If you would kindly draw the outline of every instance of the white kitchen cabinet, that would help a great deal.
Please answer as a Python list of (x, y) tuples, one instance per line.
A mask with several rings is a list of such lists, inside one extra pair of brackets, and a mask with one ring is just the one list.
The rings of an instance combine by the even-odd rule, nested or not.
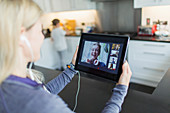
[[(54, 43), (52, 42), (50, 38), (46, 38), (43, 43), (41, 47), (41, 52), (40, 50), (41, 55), (40, 59), (34, 63), (35, 65), (47, 68), (52, 69), (60, 68), (60, 61), (59, 56), (54, 47)], [(66, 37), (67, 49), (67, 55), (64, 57), (65, 65), (71, 62), (72, 60), (72, 58), (77, 47), (79, 45), (80, 37), (72, 36), (68, 36)]]
[(69, 11), (71, 8), (71, 1), (69, 0), (61, 0), (62, 8), (61, 7), (60, 11)]
[(150, 86), (156, 87), (159, 82), (162, 78), (170, 66), (170, 43), (157, 42), (145, 41), (141, 41), (131, 40), (129, 44), (128, 57), (129, 64), (131, 68), (133, 74), (132, 77), (131, 82), (133, 82)]
[(48, 2), (52, 0), (40, 0), (44, 2), (44, 11), (47, 12), (51, 12), (52, 11), (51, 2)]
[(44, 2), (43, 4), (42, 0), (33, 0), (34, 2), (38, 4), (41, 9), (44, 10)]
[(96, 9), (96, 5), (95, 2), (91, 2), (91, 0), (62, 0), (61, 6), (63, 7), (58, 11), (65, 11), (80, 10), (85, 10), (92, 9)]
[(166, 5), (170, 5), (170, 0), (134, 0), (134, 8), (140, 8), (144, 7), (155, 6)]
[(159, 1), (159, 5), (170, 5), (170, 0), (157, 0)]
[(153, 6), (158, 5), (158, 4), (157, 0), (134, 0), (134, 8), (140, 8), (149, 6)]
[(71, 0), (72, 2), (72, 10), (85, 10), (92, 9), (96, 9), (96, 6), (95, 2), (91, 2), (91, 0)]
[(51, 0), (51, 2), (52, 12), (61, 11), (66, 11), (70, 10), (71, 6), (70, 3), (71, 5), (71, 1), (69, 0)]
[(83, 10), (96, 9), (96, 5), (95, 2), (91, 2), (91, 0), (33, 0), (46, 12), (51, 12), (64, 11), (68, 11), (79, 10)]
[(51, 0), (32, 0), (36, 3), (37, 3), (44, 12), (51, 12), (52, 8), (51, 10)]

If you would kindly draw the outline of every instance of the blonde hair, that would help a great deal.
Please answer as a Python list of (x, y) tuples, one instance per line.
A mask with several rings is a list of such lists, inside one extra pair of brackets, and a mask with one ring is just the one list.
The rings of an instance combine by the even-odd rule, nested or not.
[(1, 14), (0, 21), (0, 83), (12, 73), (17, 66), (17, 64), (19, 60), (19, 40), (21, 31), (21, 27), (23, 27), (27, 30), (28, 30), (38, 21), (42, 14), (43, 13), (39, 6), (36, 4), (31, 0), (0, 0), (0, 16)]
[[(34, 69), (31, 69), (36, 82), (40, 84), (45, 83), (45, 81), (44, 74), (41, 72)], [(27, 75), (29, 75), (29, 69), (27, 69)]]

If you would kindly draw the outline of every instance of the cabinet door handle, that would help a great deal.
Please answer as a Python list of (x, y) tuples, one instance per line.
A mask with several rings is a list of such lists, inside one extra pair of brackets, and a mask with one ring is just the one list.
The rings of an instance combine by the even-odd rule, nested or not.
[(155, 71), (160, 72), (164, 72), (164, 70), (160, 69), (156, 69), (147, 67), (143, 67), (143, 69)]
[(161, 56), (165, 56), (165, 54), (161, 53), (156, 53), (148, 52), (144, 52), (144, 54), (157, 55)]
[(149, 44), (143, 44), (144, 46), (148, 46), (161, 47), (165, 47), (165, 45), (161, 45)]

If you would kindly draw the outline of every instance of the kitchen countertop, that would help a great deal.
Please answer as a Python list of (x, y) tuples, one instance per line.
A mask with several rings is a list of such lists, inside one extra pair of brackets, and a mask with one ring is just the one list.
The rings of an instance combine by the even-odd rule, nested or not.
[[(160, 42), (170, 43), (170, 37), (162, 37), (162, 38), (155, 36), (137, 36), (137, 33), (99, 33), (102, 34), (111, 34), (115, 35), (113, 34), (118, 35), (129, 35), (130, 36), (130, 40), (147, 41)], [(66, 35), (66, 38), (69, 37), (67, 38), (71, 37), (75, 37), (79, 38), (82, 36), (80, 35)], [(45, 37), (48, 38), (50, 37)]]
[(126, 35), (130, 36), (130, 40), (134, 40), (145, 41), (160, 42), (170, 43), (170, 37), (162, 37), (162, 38), (155, 36), (139, 36), (138, 37), (137, 32), (100, 32), (100, 34), (106, 34), (121, 35)]
[(66, 35), (66, 37), (81, 37), (81, 35)]
[[(106, 103), (112, 94), (111, 90), (114, 86), (114, 84), (110, 81), (94, 76), (92, 77), (94, 78), (88, 77), (93, 75), (91, 75), (84, 73), (81, 72), (81, 85), (80, 92), (78, 98), (78, 105), (76, 111), (78, 113), (100, 113), (104, 107)], [(129, 89), (128, 93), (122, 106), (122, 110), (121, 113), (170, 113), (169, 100), (166, 103), (164, 100), (160, 100), (159, 98), (154, 96), (154, 95), (141, 92), (130, 89)], [(74, 107), (75, 97), (77, 89), (77, 85), (78, 77), (76, 74), (75, 76), (71, 82), (64, 88), (65, 89), (58, 94), (61, 96), (71, 109)], [(42, 72), (46, 78), (46, 82), (50, 81), (52, 79), (58, 75), (61, 71), (52, 70), (36, 66), (35, 65), (35, 69)], [(168, 76), (170, 72), (170, 68), (167, 74)], [(169, 85), (168, 84), (164, 84), (164, 87)], [(169, 94), (168, 92), (165, 93)]]
[[(170, 37), (162, 37), (162, 38), (155, 36), (137, 36), (136, 33), (128, 33), (130, 34), (126, 33), (118, 33), (120, 34), (113, 33), (109, 33), (107, 34), (111, 34), (115, 35), (113, 34), (117, 35), (121, 34), (119, 35), (129, 35), (130, 36), (130, 40), (146, 41), (159, 42), (170, 43)], [(76, 37), (80, 38), (81, 36), (82, 35), (77, 35), (71, 36), (73, 35), (69, 35), (65, 37)], [(106, 34), (108, 33), (103, 33)]]
[[(64, 37), (78, 37), (78, 38), (82, 36), (80, 35), (67, 35)], [(45, 36), (45, 38), (51, 38), (51, 36)]]
[(133, 36), (135, 37), (131, 37), (130, 40), (135, 40), (144, 41), (148, 41), (161, 42), (170, 43), (170, 37), (162, 37), (162, 38), (154, 36), (153, 37), (145, 36)]

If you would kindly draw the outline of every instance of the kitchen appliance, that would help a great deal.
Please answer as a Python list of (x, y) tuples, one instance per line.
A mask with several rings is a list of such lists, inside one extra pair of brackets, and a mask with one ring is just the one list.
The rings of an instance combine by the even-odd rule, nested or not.
[(165, 37), (169, 36), (170, 33), (167, 25), (169, 23), (166, 21), (159, 21), (158, 19), (157, 26), (157, 31), (155, 33), (156, 36)]
[(152, 26), (138, 26), (138, 28), (137, 32), (139, 36), (153, 36), (156, 30), (156, 27), (158, 26), (154, 25)]
[(81, 36), (81, 34), (83, 31), (84, 30), (80, 27), (76, 27), (75, 32), (75, 34), (79, 36), (80, 34)]

